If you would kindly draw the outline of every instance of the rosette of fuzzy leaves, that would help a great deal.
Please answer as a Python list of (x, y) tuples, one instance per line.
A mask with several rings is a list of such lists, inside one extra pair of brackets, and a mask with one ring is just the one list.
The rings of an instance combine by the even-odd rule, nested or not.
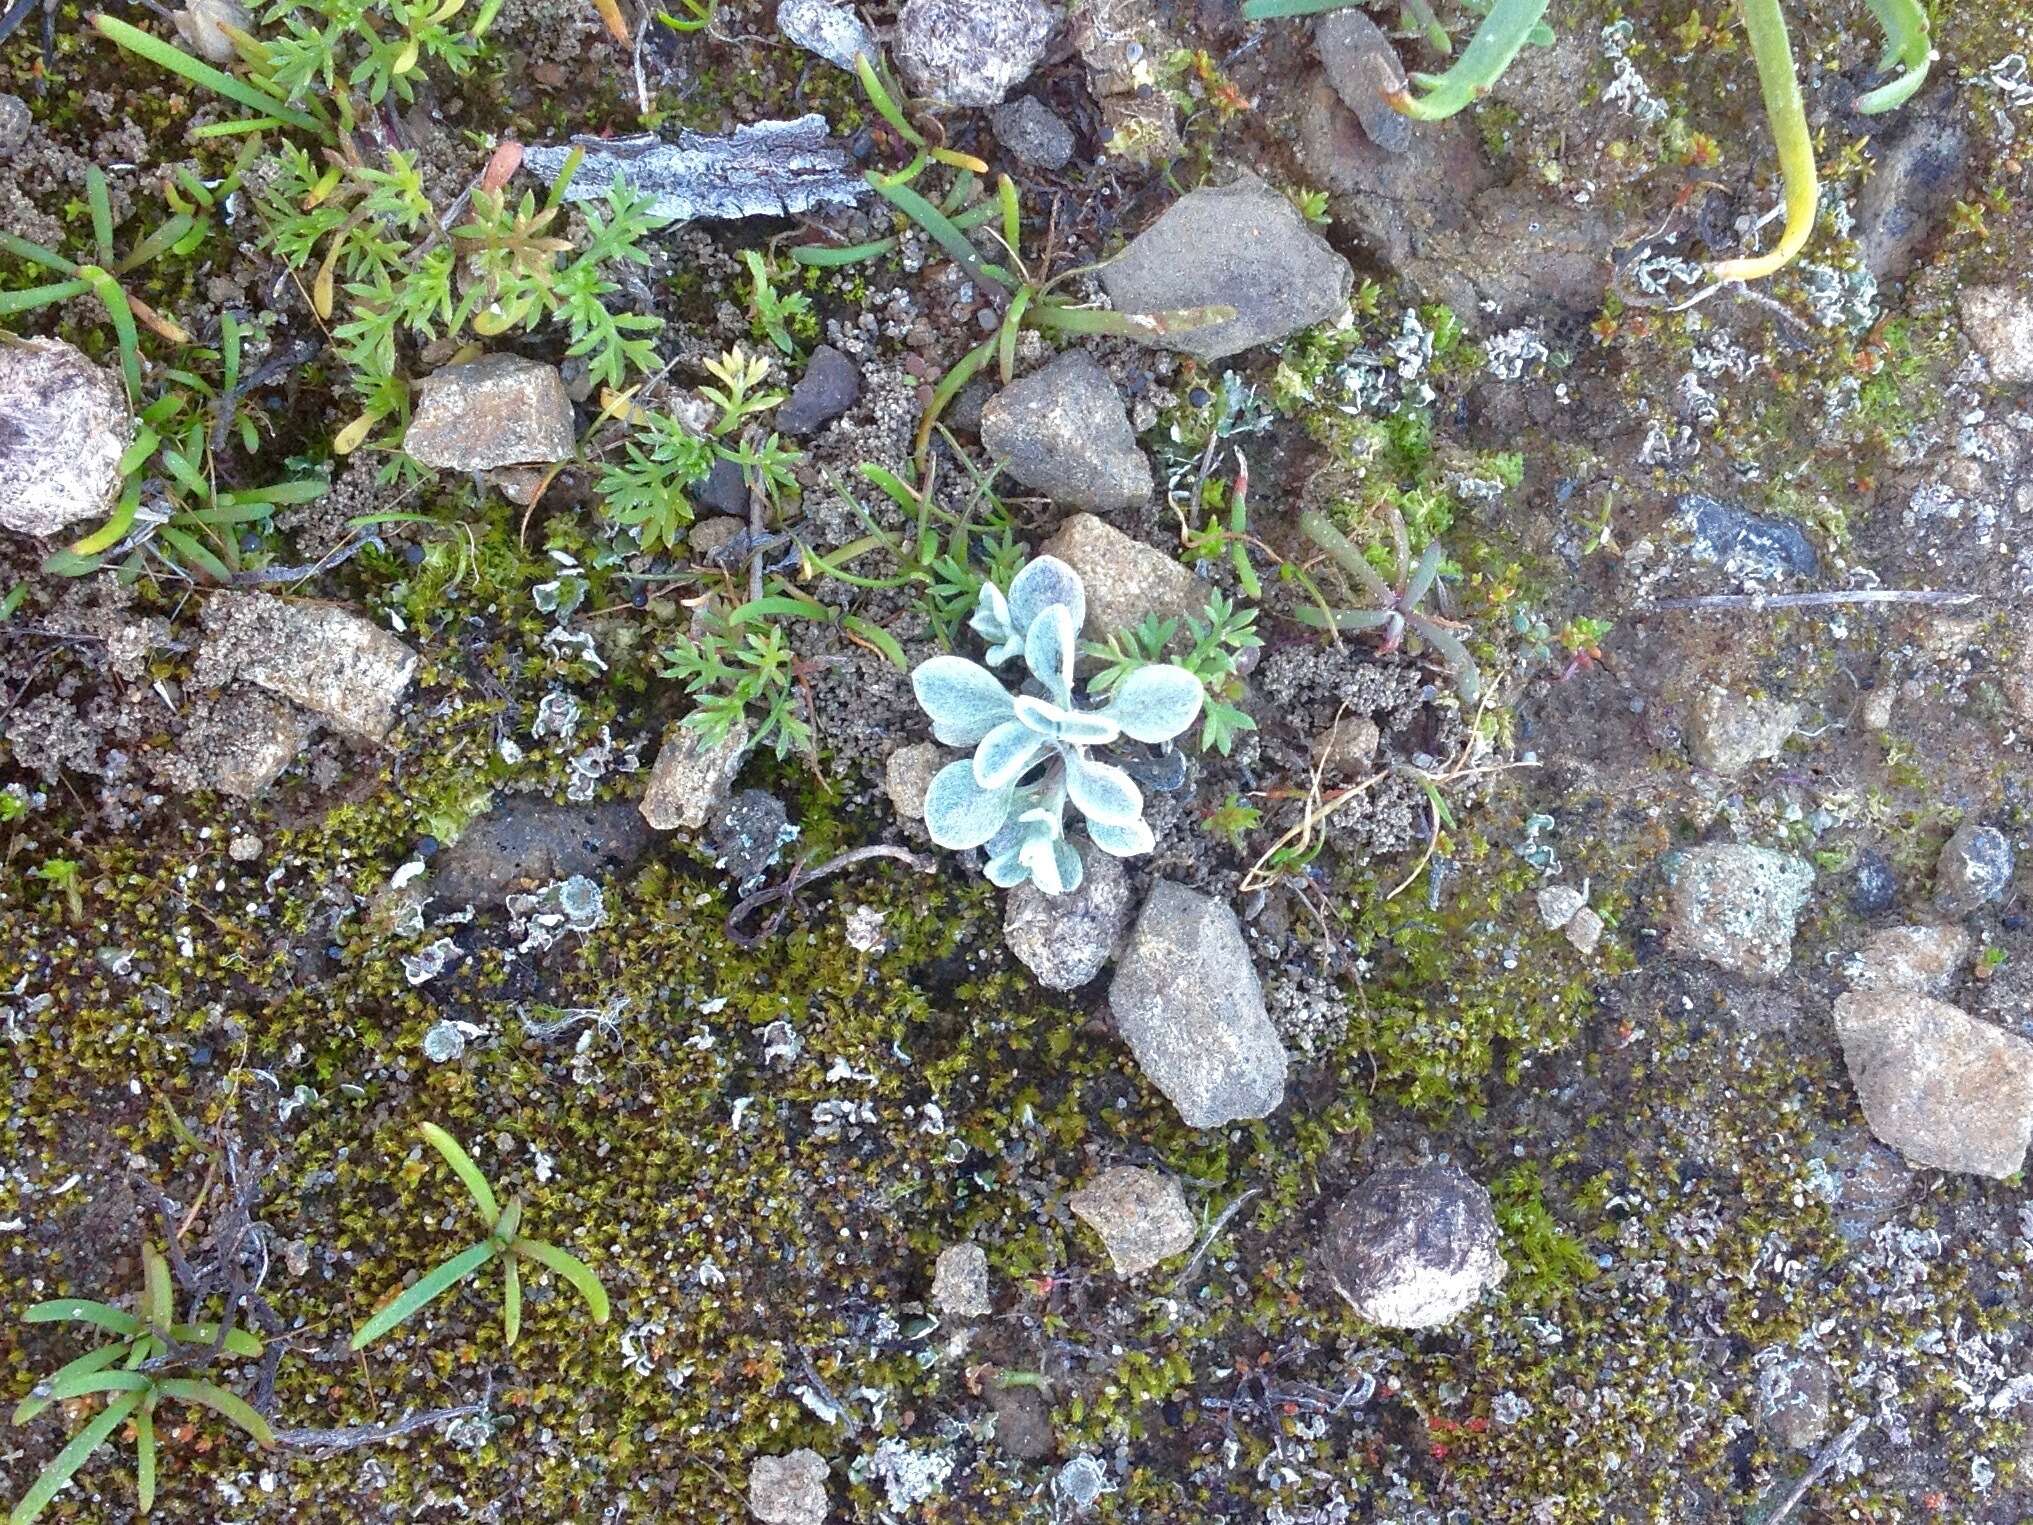
[(1150, 744), (1169, 741), (1194, 723), (1204, 698), (1201, 680), (1177, 665), (1153, 664), (1138, 669), (1117, 685), (1105, 707), (1083, 709), (1074, 698), (1073, 672), (1086, 598), (1077, 572), (1056, 558), (1042, 557), (1025, 566), (1005, 593), (986, 583), (970, 626), (989, 643), (988, 662), (998, 665), (1021, 653), (1029, 679), (1013, 694), (990, 668), (954, 655), (934, 657), (913, 671), (913, 687), (940, 743), (973, 749), (971, 756), (946, 766), (934, 779), (926, 800), (926, 825), (935, 844), (952, 849), (985, 848), (989, 880), (1005, 888), (1030, 880), (1048, 894), (1068, 893), (1080, 885), (1083, 864), (1065, 835), (1064, 812), (1068, 801), (1082, 814), (1095, 847), (1121, 858), (1147, 852), (1154, 846), (1139, 788), (1123, 769), (1090, 754), (1125, 737)]

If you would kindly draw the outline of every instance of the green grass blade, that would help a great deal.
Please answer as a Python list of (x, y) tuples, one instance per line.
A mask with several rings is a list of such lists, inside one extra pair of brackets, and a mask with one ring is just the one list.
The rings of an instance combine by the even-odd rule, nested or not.
[(187, 570), (194, 569), (216, 584), (224, 585), (232, 581), (232, 569), (211, 550), (189, 533), (174, 526), (165, 524), (157, 532), (160, 540), (174, 552), (173, 563)]
[(137, 1512), (145, 1516), (152, 1508), (156, 1489), (157, 1467), (157, 1452), (153, 1418), (148, 1408), (144, 1406), (135, 1414), (137, 1479)]
[(168, 1265), (162, 1253), (144, 1242), (141, 1252), (144, 1275), (143, 1311), (147, 1323), (157, 1329), (166, 1330), (174, 1320), (173, 1296)]
[(316, 119), (248, 83), (214, 68), (144, 31), (114, 17), (97, 12), (88, 19), (95, 30), (121, 48), (239, 104), (291, 126), (325, 137), (324, 130)]
[(515, 1241), (512, 1247), (514, 1251), (551, 1269), (571, 1284), (578, 1292), (594, 1316), (596, 1323), (605, 1324), (610, 1316), (609, 1300), (602, 1284), (585, 1263), (562, 1249), (545, 1241), (523, 1238)]
[(37, 1385), (36, 1389), (19, 1403), (11, 1416), (13, 1424), (18, 1426), (31, 1420), (57, 1399), (56, 1384), (108, 1368), (130, 1348), (123, 1344), (110, 1344), (92, 1350), (61, 1367)]
[(114, 327), (122, 362), (122, 368), (131, 401), (139, 403), (142, 387), (137, 329), (125, 293), (109, 273), (100, 267), (87, 265), (78, 267), (78, 278), (86, 282), (104, 306)]
[(875, 647), (900, 670), (909, 671), (909, 664), (900, 645), (888, 631), (861, 616), (849, 614), (843, 617), (842, 624), (845, 629), (859, 636)]
[(272, 1447), (276, 1441), (270, 1423), (241, 1397), (212, 1382), (186, 1378), (164, 1378), (156, 1384), (163, 1396), (207, 1408), (229, 1420), (264, 1447)]
[(831, 620), (831, 611), (817, 602), (786, 595), (766, 595), (748, 601), (731, 611), (727, 617), (729, 625), (739, 625), (775, 617), (801, 618), (824, 622)]
[(855, 71), (869, 99), (886, 122), (909, 144), (921, 148), (925, 146), (925, 139), (909, 122), (878, 74), (873, 62), (866, 53), (857, 53), (855, 59)]
[[(257, 1358), (263, 1353), (263, 1342), (248, 1330), (236, 1327), (228, 1331), (222, 1347), (225, 1351), (244, 1357)], [(174, 1325), (169, 1331), (173, 1339), (183, 1343), (208, 1345), (217, 1338), (218, 1324), (214, 1321)]]
[(88, 1323), (114, 1334), (131, 1337), (141, 1334), (144, 1329), (142, 1321), (134, 1315), (101, 1302), (75, 1298), (63, 1298), (32, 1305), (22, 1316), (26, 1323), (77, 1322)]
[(13, 316), (89, 293), (92, 288), (88, 282), (76, 278), (62, 282), (4, 292), (0, 292), (0, 317)]
[(86, 174), (86, 194), (92, 222), (95, 248), (101, 265), (111, 266), (114, 262), (110, 198), (106, 179), (102, 170), (95, 165), (88, 167)]
[(522, 1309), (522, 1287), (517, 1259), (511, 1254), (503, 1257), (504, 1275), (504, 1329), (506, 1346), (512, 1347), (519, 1337)]
[(1007, 293), (1011, 288), (1005, 274), (996, 272), (984, 262), (960, 227), (912, 187), (894, 183), (871, 171), (864, 177), (867, 183), (901, 212), (925, 230), (977, 283)]
[(1242, 19), (1253, 21), (1307, 16), (1324, 13), (1354, 4), (1358, 0), (1247, 0), (1241, 8)]
[(142, 1403), (144, 1394), (130, 1391), (117, 1399), (76, 1434), (49, 1464), (10, 1512), (7, 1525), (27, 1525), (38, 1517), (88, 1459)]
[(52, 1380), (49, 1386), (49, 1397), (60, 1400), (67, 1400), (99, 1392), (135, 1392), (147, 1390), (151, 1385), (150, 1379), (137, 1371), (125, 1370), (100, 1370)]
[(1216, 325), (1234, 318), (1236, 311), (1232, 306), (1218, 304), (1145, 313), (1129, 313), (1111, 309), (1076, 307), (1053, 300), (1035, 305), (1028, 317), (1034, 327), (1065, 332), (1146, 339), (1158, 339)]
[(420, 1125), (420, 1133), (436, 1149), (467, 1189), (488, 1228), (492, 1230), (500, 1216), (500, 1207), (492, 1188), (477, 1165), (456, 1139), (438, 1125), (426, 1122)]
[(914, 453), (921, 458), (928, 447), (933, 426), (952, 399), (983, 367), (996, 353), (997, 339), (992, 335), (966, 354), (952, 367), (935, 387), (932, 397), (921, 420), (914, 443)]
[(76, 263), (45, 247), (9, 233), (0, 232), (0, 251), (66, 275), (72, 275), (77, 269)]
[(124, 274), (143, 265), (177, 243), (196, 226), (195, 219), (186, 213), (173, 216), (140, 243), (123, 259), (111, 267), (115, 274)]
[(349, 1345), (352, 1350), (358, 1351), (414, 1314), (437, 1297), (481, 1267), (498, 1252), (491, 1242), (484, 1241), (470, 1247), (428, 1272), (399, 1293), (357, 1331)]

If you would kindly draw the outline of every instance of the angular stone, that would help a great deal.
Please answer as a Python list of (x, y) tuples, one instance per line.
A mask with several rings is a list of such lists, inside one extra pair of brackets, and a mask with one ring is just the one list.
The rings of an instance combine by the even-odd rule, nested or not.
[(1173, 205), (1100, 272), (1100, 280), (1118, 311), (1147, 314), (1214, 305), (1233, 307), (1236, 316), (1221, 322), (1150, 337), (1149, 342), (1211, 361), (1340, 317), (1346, 309), (1353, 276), (1348, 263), (1305, 221), (1288, 198), (1249, 174), (1229, 185), (1195, 189)]
[(1852, 988), (1861, 991), (1903, 990), (1938, 996), (1945, 995), (1953, 986), (1970, 949), (1971, 935), (1959, 925), (1939, 926), (1908, 926), (1887, 928), (1873, 934), (1858, 955), (1851, 979)]
[(1104, 1171), (1068, 1198), (1068, 1207), (1100, 1237), (1118, 1275), (1134, 1278), (1192, 1247), (1196, 1227), (1178, 1180), (1155, 1171), (1134, 1167), (1116, 1167)]
[(1865, 267), (1880, 281), (1900, 280), (1910, 271), (1920, 250), (1963, 191), (1968, 173), (1969, 133), (1957, 114), (1952, 87), (1933, 91), (1891, 119), (1875, 118), (1878, 131), (1868, 143), (1873, 166), (1857, 198), (1857, 237)]
[(1038, 168), (1055, 171), (1064, 168), (1071, 160), (1077, 146), (1071, 127), (1036, 97), (1024, 96), (990, 110), (990, 125), (1000, 145), (1019, 162)]
[(1602, 917), (1592, 908), (1583, 906), (1565, 923), (1564, 934), (1569, 943), (1584, 957), (1591, 956), (1598, 945), (1605, 927)]
[(773, 420), (777, 428), (793, 437), (810, 437), (851, 409), (860, 396), (861, 380), (859, 370), (848, 356), (829, 345), (819, 345), (812, 351), (804, 371), (787, 400), (778, 409)]
[(1444, 1324), (1468, 1309), (1506, 1274), (1491, 1198), (1486, 1190), (1450, 1163), (1379, 1169), (1358, 1185), (1330, 1216), (1319, 1262), (1330, 1284), (1364, 1320), (1391, 1328), (1418, 1329)]
[(1327, 79), (1342, 102), (1357, 119), (1370, 142), (1387, 153), (1402, 154), (1410, 149), (1413, 135), (1411, 120), (1388, 104), (1386, 92), (1404, 88), (1407, 80), (1396, 52), (1380, 27), (1360, 8), (1351, 6), (1327, 13), (1315, 25), (1314, 45)]
[(23, 536), (53, 536), (72, 524), (104, 518), (121, 489), (119, 464), (135, 433), (121, 376), (98, 365), (68, 343), (53, 339), (9, 340), (0, 335), (0, 526)]
[(176, 752), (161, 768), (165, 780), (184, 793), (209, 789), (247, 800), (263, 795), (308, 744), (316, 723), (299, 708), (250, 684), (235, 683), (210, 701), (200, 701), (178, 742)]
[(853, 71), (857, 53), (866, 53), (872, 58), (879, 56), (877, 43), (852, 8), (835, 0), (781, 0), (776, 12), (777, 26), (789, 40), (843, 69)]
[(931, 1297), (933, 1305), (940, 1313), (959, 1318), (987, 1318), (993, 1311), (986, 1254), (976, 1243), (964, 1242), (949, 1247), (940, 1254), (935, 1265)]
[(1040, 552), (1063, 560), (1081, 576), (1088, 599), (1083, 635), (1098, 641), (1139, 622), (1147, 615), (1180, 619), (1203, 616), (1211, 590), (1206, 583), (1178, 562), (1087, 512), (1070, 515)]
[(2015, 386), (2033, 382), (2033, 294), (2020, 285), (1963, 286), (1958, 294), (1964, 329), (1989, 366), (1993, 379), (2004, 385)]
[(1733, 776), (1755, 762), (1777, 757), (1804, 717), (1804, 705), (1758, 698), (1711, 686), (1697, 698), (1691, 712), (1687, 735), (1689, 750), (1697, 764), (1712, 772)]
[(1323, 770), (1323, 776), (1352, 778), (1369, 768), (1373, 761), (1380, 741), (1380, 731), (1373, 719), (1366, 715), (1344, 714), (1313, 740), (1311, 752), (1315, 765)]
[(340, 730), (371, 741), (381, 741), (395, 723), (397, 708), (417, 669), (417, 654), (393, 634), (336, 604), (255, 593), (219, 592), (207, 599), (201, 615), (205, 634), (194, 669), (197, 682), (218, 687), (237, 677), (287, 699)]
[(751, 1464), (748, 1487), (748, 1511), (763, 1525), (826, 1525), (829, 1504), (826, 1485), (829, 1469), (824, 1457), (806, 1447), (781, 1456), (757, 1456)]
[(465, 471), (482, 471), (510, 465), (559, 462), (570, 458), (576, 449), (572, 402), (556, 367), (502, 352), (441, 369), (418, 383), (419, 401), (403, 442), (405, 451), (424, 466)]
[(1283, 1102), (1288, 1058), (1266, 1011), (1258, 978), (1237, 918), (1229, 905), (1169, 881), (1158, 881), (1146, 899), (1110, 987), (1109, 1001), (1117, 1026), (1146, 1077), (1169, 1098), (1188, 1127), (1207, 1128), (1268, 1116)]
[(714, 812), (727, 801), (747, 751), (752, 733), (746, 723), (738, 726), (717, 743), (709, 743), (700, 731), (679, 723), (668, 728), (652, 768), (639, 809), (644, 820), (655, 830), (699, 831)]
[(1120, 861), (1083, 840), (1074, 841), (1085, 870), (1081, 885), (1071, 893), (1048, 896), (1028, 880), (1011, 891), (1007, 899), (1004, 931), (1006, 944), (1042, 985), (1053, 990), (1074, 990), (1093, 980), (1113, 957), (1128, 926), (1132, 905), (1129, 881)]
[(238, 56), (228, 28), (250, 33), (255, 29), (252, 15), (236, 0), (190, 0), (183, 8), (173, 14), (172, 20), (182, 41), (205, 60), (214, 64), (228, 64)]
[(953, 758), (946, 750), (931, 742), (922, 742), (900, 748), (890, 754), (885, 766), (885, 789), (898, 815), (907, 820), (924, 820), (925, 800), (933, 778)]
[(988, 107), (1000, 104), (1014, 87), (1024, 82), (1042, 59), (1058, 18), (1053, 8), (1039, 0), (907, 0), (897, 18), (896, 56), (905, 81), (915, 95), (956, 107)]
[(1812, 577), (1818, 572), (1818, 555), (1799, 526), (1789, 521), (1763, 518), (1701, 494), (1682, 495), (1676, 505), (1681, 526), (1689, 536), (1689, 549), (1697, 559), (1720, 566), (1737, 578), (1770, 579), (1789, 576)]
[(1755, 979), (1773, 979), (1790, 966), (1794, 926), (1814, 883), (1813, 867), (1800, 858), (1761, 848), (1725, 843), (1675, 854), (1668, 866), (1670, 883), (1667, 913), (1669, 946), (1680, 955), (1700, 957)]
[(1873, 991), (1846, 994), (1835, 1001), (1835, 1021), (1847, 1068), (1871, 1131), (1914, 1165), (2005, 1178), (2020, 1171), (2033, 1133), (2033, 1043), (1973, 1018), (1952, 1005), (1907, 991)]
[(1936, 864), (1935, 905), (1943, 914), (1960, 918), (2001, 897), (2011, 884), (2016, 859), (2010, 840), (2000, 831), (1971, 819), (1964, 821), (1944, 845)]
[(1777, 1443), (1796, 1452), (1811, 1452), (1827, 1437), (1833, 1378), (1827, 1361), (1814, 1352), (1791, 1351), (1761, 1366), (1758, 1384), (1760, 1418)]
[(1064, 505), (1097, 512), (1125, 508), (1147, 501), (1154, 487), (1151, 468), (1136, 439), (1121, 398), (1110, 376), (1084, 351), (1066, 351), (1043, 368), (1015, 381), (987, 401), (982, 411), (980, 435), (984, 448), (1018, 481)]

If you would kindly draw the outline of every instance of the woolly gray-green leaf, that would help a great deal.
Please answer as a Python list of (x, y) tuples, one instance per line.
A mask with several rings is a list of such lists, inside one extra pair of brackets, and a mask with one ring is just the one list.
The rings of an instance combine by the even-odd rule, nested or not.
[(1052, 702), (1062, 709), (1070, 708), (1072, 696), (1072, 675), (1075, 652), (1075, 628), (1070, 617), (1070, 610), (1062, 605), (1053, 605), (1040, 611), (1028, 626), (1025, 636), (1025, 661), (1032, 675), (1045, 689)]
[(1103, 714), (1114, 720), (1125, 734), (1144, 743), (1162, 743), (1184, 732), (1199, 714), (1205, 697), (1202, 682), (1184, 667), (1168, 664), (1153, 664), (1133, 670), (1117, 686)]
[(912, 685), (919, 702), (932, 720), (934, 736), (945, 745), (974, 747), (994, 728), (1013, 717), (1011, 699), (999, 680), (986, 668), (957, 656), (943, 655), (929, 659), (912, 672)]
[(1140, 856), (1153, 850), (1155, 843), (1154, 835), (1148, 825), (1140, 818), (1123, 825), (1112, 825), (1090, 820), (1088, 824), (1088, 833), (1095, 846), (1112, 856), (1119, 857)]
[(1089, 821), (1105, 825), (1126, 826), (1141, 818), (1142, 794), (1126, 772), (1117, 767), (1085, 759), (1069, 753), (1066, 757), (1066, 784), (1068, 797)]
[(1019, 717), (997, 726), (982, 740), (973, 757), (973, 772), (976, 783), (985, 790), (1000, 790), (1014, 784), (1032, 764), (1045, 744), (1045, 737)]
[(997, 833), (1007, 818), (1013, 791), (1009, 786), (993, 790), (984, 789), (976, 782), (972, 758), (951, 763), (936, 775), (927, 794), (925, 805), (926, 828), (935, 844), (955, 851), (984, 845)]
[(1077, 632), (1084, 623), (1086, 610), (1084, 587), (1079, 574), (1068, 564), (1056, 557), (1040, 556), (1028, 563), (1012, 580), (1007, 597), (1008, 624), (1012, 633), (1020, 639), (1025, 638), (1033, 622), (1046, 608), (1059, 607), (1067, 610), (1073, 629)]

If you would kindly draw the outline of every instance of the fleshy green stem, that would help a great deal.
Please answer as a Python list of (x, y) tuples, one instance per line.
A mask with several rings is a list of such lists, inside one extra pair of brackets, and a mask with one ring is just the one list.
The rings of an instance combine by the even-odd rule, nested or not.
[(1866, 0), (1887, 36), (1887, 46), (1878, 66), (1881, 71), (1899, 63), (1904, 71), (1886, 84), (1860, 97), (1856, 104), (1860, 113), (1878, 114), (1895, 108), (1910, 99), (1926, 81), (1932, 57), (1929, 18), (1919, 0)]
[(1818, 181), (1812, 142), (1780, 0), (1739, 0), (1780, 162), (1784, 189), (1785, 223), (1778, 245), (1763, 255), (1711, 264), (1710, 273), (1717, 281), (1748, 281), (1767, 277), (1791, 261), (1805, 245), (1811, 233), (1818, 203)]
[(1415, 95), (1410, 88), (1386, 93), (1386, 101), (1402, 113), (1418, 120), (1440, 120), (1454, 115), (1491, 89), (1533, 34), (1547, 8), (1548, 0), (1496, 0), (1458, 60), (1443, 75), (1413, 74), (1410, 83), (1424, 93)]

